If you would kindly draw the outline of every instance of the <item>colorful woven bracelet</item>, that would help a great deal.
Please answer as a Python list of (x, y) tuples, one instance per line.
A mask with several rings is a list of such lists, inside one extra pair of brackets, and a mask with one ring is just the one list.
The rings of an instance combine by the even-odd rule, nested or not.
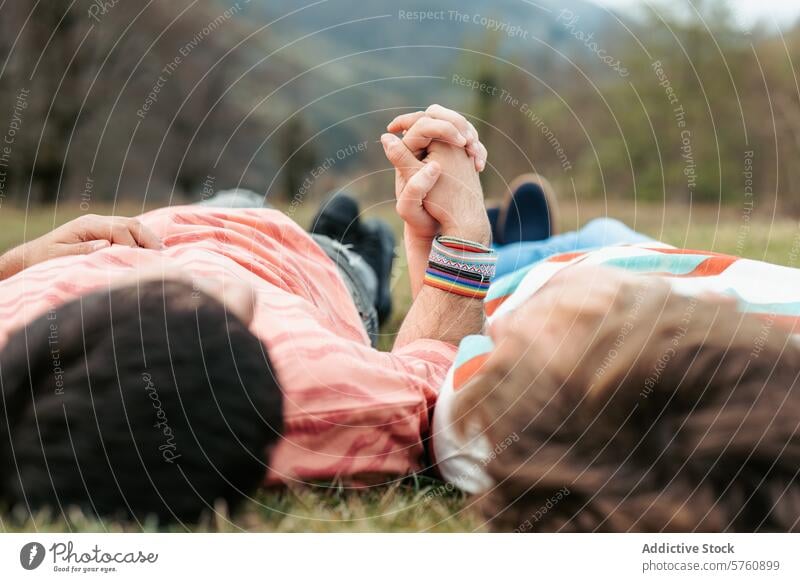
[(497, 256), (493, 249), (461, 238), (438, 236), (433, 243), (424, 280), (425, 284), (445, 291), (472, 298), (483, 299), (486, 295), (495, 271)]

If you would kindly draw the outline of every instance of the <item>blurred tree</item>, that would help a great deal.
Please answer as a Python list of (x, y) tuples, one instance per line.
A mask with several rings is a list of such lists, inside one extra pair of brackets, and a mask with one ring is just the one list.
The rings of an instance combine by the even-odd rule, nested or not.
[[(469, 89), (459, 86), (461, 90), (471, 92), (466, 100), (468, 107), (467, 113), (471, 115), (472, 121), (481, 135), (481, 139), (490, 151), (495, 151), (494, 143), (502, 144), (502, 140), (498, 140), (495, 129), (496, 113), (500, 105), (498, 97), (493, 93), (495, 88), (499, 91), (501, 84), (501, 76), (502, 68), (496, 59), (501, 41), (499, 33), (490, 31), (468, 41), (466, 49), (456, 66), (459, 77), (473, 82), (478, 89)], [(480, 176), (485, 189), (490, 185), (490, 174), (485, 173)]]
[[(278, 164), (288, 162), (280, 179), (285, 196), (295, 195), (319, 158), (313, 148), (302, 147), (310, 120), (333, 128), (322, 135), (323, 147), (370, 138), (381, 129), (358, 116), (352, 123), (333, 124), (346, 108), (329, 97), (286, 124), (274, 140), (263, 141), (299, 100), (308, 104), (321, 91), (336, 92), (350, 73), (356, 79), (420, 73), (417, 62), (389, 61), (383, 51), (346, 61), (353, 71), (329, 67), (294, 81), (336, 50), (336, 36), (282, 50), (295, 37), (293, 29), (260, 31), (257, 17), (268, 7), (250, 2), (250, 12), (224, 16), (238, 4), (232, 0), (178, 0), (141, 5), (122, 1), (91, 18), (92, 0), (51, 0), (45, 3), (4, 2), (0, 13), (0, 137), (8, 131), (21, 90), (28, 91), (1, 194), (19, 202), (106, 197), (192, 199), (209, 179), (219, 188), (241, 185), (261, 191), (271, 182)], [(753, 187), (764, 207), (779, 197), (784, 208), (800, 212), (800, 167), (792, 162), (800, 152), (800, 93), (795, 63), (800, 62), (800, 28), (775, 35), (755, 27), (749, 33), (734, 25), (725, 0), (696, 0), (688, 11), (663, 0), (643, 19), (563, 21), (529, 23), (527, 39), (513, 38), (475, 26), (449, 26), (448, 32), (469, 50), (436, 51), (450, 82), (407, 92), (374, 92), (371, 84), (341, 94), (359, 113), (439, 100), (442, 87), (452, 106), (470, 114), (490, 152), (490, 169), (482, 175), (488, 193), (498, 193), (516, 172), (541, 171), (581, 195), (743, 204), (745, 155), (754, 152)], [(497, 90), (494, 94), (452, 83), (452, 73)], [(358, 156), (337, 165), (333, 173), (355, 170), (370, 158)], [(600, 53), (618, 58), (629, 74), (621, 75), (605, 62)], [(506, 18), (498, 4), (496, 19)]]
[[(162, 200), (176, 195), (180, 199), (195, 197), (210, 174), (220, 187), (251, 181), (250, 186), (258, 188), (272, 162), (261, 157), (253, 167), (244, 167), (248, 152), (259, 145), (266, 121), (263, 115), (251, 117), (234, 131), (247, 114), (245, 92), (253, 87), (232, 83), (239, 71), (246, 70), (260, 53), (249, 48), (230, 51), (253, 30), (240, 13), (240, 3), (182, 0), (147, 4), (120, 2), (102, 9), (92, 0), (52, 0), (34, 5), (20, 2), (5, 3), (0, 10), (0, 62), (8, 61), (0, 75), (0, 120), (10, 119), (19, 89), (30, 91), (21, 130), (16, 138), (7, 186), (9, 196), (32, 203), (51, 203), (59, 198), (80, 199), (85, 210), (93, 198), (150, 197)], [(253, 73), (252, 80), (267, 91), (272, 84), (266, 70)]]
[[(318, 177), (309, 174), (319, 161), (312, 142), (305, 143), (309, 140), (310, 133), (302, 119), (293, 115), (280, 130), (278, 139), (279, 159), (282, 166), (284, 189), (283, 195), (287, 201), (298, 195), (307, 177), (312, 183)], [(330, 157), (325, 164), (331, 166), (337, 162)], [(322, 169), (319, 173), (323, 174), (327, 171)]]

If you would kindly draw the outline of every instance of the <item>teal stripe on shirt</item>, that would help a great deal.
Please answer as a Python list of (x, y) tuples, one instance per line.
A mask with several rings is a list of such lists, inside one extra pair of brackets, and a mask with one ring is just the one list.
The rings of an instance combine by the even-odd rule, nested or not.
[(463, 338), (459, 346), (454, 365), (457, 368), (476, 357), (490, 352), (494, 350), (494, 343), (490, 337), (481, 335), (470, 335)]
[(651, 255), (623, 257), (613, 258), (603, 262), (601, 265), (620, 268), (639, 273), (669, 273), (675, 275), (685, 275), (694, 271), (698, 266), (711, 257), (710, 255), (681, 254), (666, 254), (659, 253)]

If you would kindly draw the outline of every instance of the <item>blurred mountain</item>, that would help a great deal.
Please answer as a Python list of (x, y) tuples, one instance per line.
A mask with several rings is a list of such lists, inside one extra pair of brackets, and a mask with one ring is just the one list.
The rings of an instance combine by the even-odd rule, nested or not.
[[(468, 0), (446, 2), (375, 0), (325, 0), (300, 4), (295, 0), (256, 0), (248, 5), (246, 19), (264, 45), (263, 68), (279, 63), (297, 70), (297, 76), (270, 97), (270, 104), (263, 107), (262, 115), (301, 116), (320, 133), (312, 137), (323, 157), (367, 136), (376, 137), (388, 119), (397, 113), (439, 101), (466, 110), (476, 95), (452, 82), (453, 75), (477, 75), (476, 65), (480, 60), (482, 68), (508, 68), (507, 60), (524, 69), (545, 74), (551, 83), (558, 80), (560, 69), (568, 69), (573, 56), (588, 52), (575, 33), (602, 37), (611, 26), (618, 26), (616, 14), (584, 0), (494, 0)], [(601, 75), (609, 72), (598, 60), (596, 70)], [(339, 169), (354, 161), (345, 160)]]
[[(473, 45), (494, 31), (500, 40), (499, 57), (539, 50), (574, 50), (576, 42), (564, 25), (568, 13), (575, 16), (586, 30), (600, 36), (608, 24), (617, 20), (608, 10), (583, 0), (556, 1), (552, 0), (466, 0), (446, 2), (431, 2), (424, 0), (406, 0), (401, 3), (391, 0), (332, 0), (311, 2), (303, 6), (292, 0), (253, 1), (250, 12), (254, 18), (262, 17), (267, 22), (281, 18), (273, 33), (285, 32), (289, 41), (308, 34), (309, 45), (327, 51), (317, 54), (313, 49), (304, 55), (309, 63), (318, 58), (320, 62), (348, 50), (369, 71), (369, 58), (380, 56), (379, 72), (388, 61), (406, 69), (422, 67), (438, 70), (454, 62), (460, 49)], [(427, 49), (425, 60), (408, 61), (408, 47), (423, 47)]]
[[(758, 172), (759, 187), (772, 191), (785, 184), (796, 193), (800, 176), (792, 164), (777, 164), (800, 153), (800, 112), (794, 63), (800, 61), (800, 29), (777, 36), (736, 26), (725, 0), (695, 0), (703, 18), (687, 19), (667, 0), (658, 0), (658, 13), (613, 13), (587, 0), (463, 0), (459, 1), (387, 0), (174, 0), (150, 4), (116, 3), (100, 14), (96, 0), (51, 0), (45, 3), (4, 3), (0, 25), (0, 111), (15, 139), (0, 181), (0, 202), (71, 204), (88, 213), (95, 201), (122, 198), (152, 202), (193, 200), (219, 189), (241, 186), (286, 199), (311, 198), (340, 185), (384, 199), (391, 197), (391, 175), (377, 139), (393, 115), (440, 102), (471, 116), (491, 154), (483, 186), (496, 192), (521, 169), (543, 172), (583, 195), (664, 196), (684, 200), (732, 200), (740, 189), (742, 151), (757, 151), (765, 168), (773, 161), (780, 172)], [(691, 168), (685, 163), (685, 128), (691, 128)]]
[(545, 82), (556, 84), (573, 56), (587, 51), (574, 36), (578, 28), (599, 35), (615, 18), (594, 4), (580, 0), (518, 0), (442, 2), (408, 1), (303, 0), (177, 0), (140, 7), (133, 3), (112, 3), (100, 10), (95, 0), (53, 0), (30, 9), (24, 2), (7, 5), (0, 20), (0, 59), (8, 63), (0, 75), (0, 112), (26, 107), (25, 128), (15, 141), (15, 160), (0, 195), (41, 203), (67, 197), (87, 208), (97, 198), (193, 199), (210, 189), (242, 186), (288, 198), (318, 164), (329, 161), (324, 180), (314, 178), (316, 192), (352, 168), (374, 168), (381, 155), (379, 147), (351, 149), (359, 144), (373, 144), (389, 119), (398, 113), (439, 101), (465, 111), (475, 109), (477, 93), (453, 82), (453, 75), (509, 83), (501, 75), (514, 67), (540, 75)]

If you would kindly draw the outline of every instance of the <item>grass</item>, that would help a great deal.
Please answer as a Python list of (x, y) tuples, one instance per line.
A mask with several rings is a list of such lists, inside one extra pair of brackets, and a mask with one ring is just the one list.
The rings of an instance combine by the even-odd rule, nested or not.
[[(214, 517), (194, 526), (171, 526), (170, 531), (274, 531), (278, 532), (425, 531), (482, 531), (484, 524), (469, 498), (444, 488), (441, 483), (421, 478), (408, 478), (392, 485), (359, 490), (334, 486), (297, 488), (261, 492), (231, 519), (224, 507), (218, 507)], [(579, 205), (566, 199), (561, 205), (561, 230), (570, 230), (592, 218), (606, 215), (618, 218), (651, 236), (677, 246), (729, 253), (796, 267), (800, 245), (800, 225), (796, 220), (762, 213), (751, 215), (735, 208), (689, 207), (681, 205), (583, 202)], [(0, 512), (0, 531), (155, 531), (156, 524), (90, 520), (77, 511), (55, 518), (42, 514), (31, 517)], [(44, 209), (27, 212), (3, 207), (0, 211), (0, 250), (8, 248), (24, 239), (29, 240), (74, 217), (79, 213)], [(388, 349), (410, 303), (404, 256), (401, 249), (393, 279), (396, 315), (384, 331), (380, 344), (382, 349)], [(400, 226), (386, 204), (379, 211), (400, 230)], [(309, 215), (305, 211), (296, 218), (305, 225)], [(101, 213), (110, 209), (92, 209)]]

